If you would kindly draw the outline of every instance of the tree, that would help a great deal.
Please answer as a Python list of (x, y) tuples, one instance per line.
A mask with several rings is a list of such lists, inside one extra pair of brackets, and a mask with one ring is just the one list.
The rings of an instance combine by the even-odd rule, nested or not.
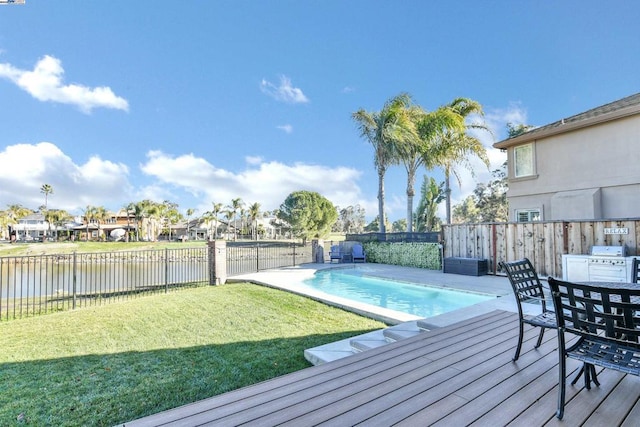
[(334, 225), (333, 231), (345, 233), (359, 233), (363, 232), (365, 225), (365, 210), (358, 205), (354, 206), (349, 206), (342, 209), (338, 209), (338, 219)]
[(236, 199), (232, 199), (230, 207), (229, 205), (227, 209), (233, 213), (232, 219), (234, 220), (234, 241), (238, 240), (237, 239), (237, 223), (236, 225), (237, 219), (236, 221), (238, 211), (241, 210), (244, 205), (244, 203), (241, 198), (234, 198)]
[(494, 170), (492, 173), (494, 179), (487, 184), (481, 183), (477, 185), (472, 195), (468, 196), (461, 204), (454, 206), (453, 211), (453, 219), (454, 223), (503, 222), (508, 220), (508, 205), (506, 197), (507, 186), (506, 167), (506, 161), (500, 169)]
[(436, 149), (437, 162), (444, 168), (445, 183), (444, 188), (446, 200), (446, 217), (447, 223), (451, 223), (451, 198), (450, 177), (453, 173), (457, 180), (459, 185), (461, 185), (461, 179), (455, 168), (456, 165), (462, 165), (473, 174), (473, 168), (469, 160), (471, 156), (477, 157), (489, 168), (489, 161), (486, 150), (481, 142), (476, 138), (466, 133), (470, 129), (489, 130), (484, 124), (478, 123), (465, 124), (470, 115), (475, 114), (481, 116), (483, 115), (482, 106), (476, 101), (466, 98), (458, 98), (448, 105), (448, 108), (455, 112), (462, 120), (463, 127), (456, 129), (446, 129), (439, 134), (439, 140)]
[(190, 222), (191, 216), (195, 213), (196, 209), (192, 208), (188, 208), (186, 211), (187, 223), (187, 239), (191, 238), (190, 237)]
[(84, 213), (86, 232), (85, 237), (85, 241), (89, 241), (89, 224), (93, 221), (94, 221), (97, 214), (97, 207), (89, 205), (87, 205), (87, 206)]
[(249, 206), (248, 211), (249, 218), (252, 225), (252, 234), (256, 241), (258, 238), (258, 227), (257, 220), (260, 215), (260, 203), (256, 202)]
[(393, 222), (392, 227), (392, 231), (395, 232), (402, 232), (406, 230), (407, 228), (406, 218), (402, 218)]
[(508, 138), (514, 138), (524, 133), (525, 133), (534, 128), (534, 126), (522, 124), (519, 124), (507, 123)]
[(316, 192), (304, 191), (298, 191), (290, 194), (280, 206), (278, 214), (278, 218), (290, 225), (294, 236), (299, 237), (306, 241), (309, 238), (318, 238), (326, 236), (330, 231), (332, 226), (336, 220), (338, 215), (335, 206), (327, 199)]
[(54, 191), (52, 186), (48, 184), (44, 184), (40, 189), (40, 192), (44, 194), (45, 196), (44, 210), (47, 210), (48, 196), (49, 194), (53, 194)]
[(407, 186), (406, 190), (407, 198), (407, 232), (411, 232), (413, 225), (413, 203), (416, 171), (423, 165), (429, 170), (438, 164), (437, 136), (443, 132), (456, 132), (464, 129), (464, 118), (456, 111), (447, 107), (441, 107), (434, 111), (428, 112), (417, 106), (412, 106), (410, 114), (414, 127), (414, 136), (405, 140), (403, 144), (398, 145), (397, 149), (400, 160), (405, 166), (407, 173)]
[(445, 198), (443, 187), (444, 187), (444, 182), (437, 184), (436, 180), (432, 177), (430, 178), (425, 175), (421, 189), (421, 196), (416, 213), (416, 230), (420, 232), (430, 232), (434, 230), (439, 222), (437, 215), (437, 210), (438, 206)]
[(392, 165), (398, 164), (396, 146), (412, 134), (413, 125), (406, 110), (411, 105), (411, 99), (408, 94), (402, 93), (388, 100), (380, 112), (368, 112), (361, 109), (352, 114), (353, 120), (357, 123), (360, 133), (374, 148), (374, 162), (378, 176), (378, 216), (383, 219), (379, 224), (379, 233), (385, 233), (384, 190), (384, 177), (388, 168)]

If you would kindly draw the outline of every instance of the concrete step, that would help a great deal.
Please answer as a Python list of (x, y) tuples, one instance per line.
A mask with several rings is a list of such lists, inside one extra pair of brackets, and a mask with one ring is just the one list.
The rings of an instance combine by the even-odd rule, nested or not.
[(352, 338), (331, 343), (305, 350), (304, 355), (307, 360), (314, 365), (318, 365), (382, 346), (400, 340), (414, 336), (425, 331), (425, 329), (418, 326), (417, 321), (411, 321), (392, 326), (387, 328), (371, 332)]

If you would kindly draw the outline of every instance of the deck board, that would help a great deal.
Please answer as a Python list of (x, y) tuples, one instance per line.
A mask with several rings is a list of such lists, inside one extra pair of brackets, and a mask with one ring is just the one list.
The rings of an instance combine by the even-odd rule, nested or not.
[[(191, 425), (251, 425), (260, 426), (287, 425), (295, 426), (396, 425), (402, 426), (451, 425), (511, 425), (515, 426), (556, 425), (624, 425), (634, 425), (640, 412), (640, 378), (602, 369), (599, 376), (602, 386), (586, 390), (581, 382), (573, 386), (567, 385), (567, 402), (564, 420), (559, 423), (555, 416), (557, 397), (557, 339), (554, 331), (547, 332), (541, 347), (533, 349), (538, 332), (533, 328), (526, 328), (522, 352), (518, 362), (511, 361), (517, 340), (517, 314), (501, 311), (496, 311), (332, 362), (310, 368), (124, 424), (128, 426)], [(569, 359), (567, 366), (569, 382), (581, 364)]]

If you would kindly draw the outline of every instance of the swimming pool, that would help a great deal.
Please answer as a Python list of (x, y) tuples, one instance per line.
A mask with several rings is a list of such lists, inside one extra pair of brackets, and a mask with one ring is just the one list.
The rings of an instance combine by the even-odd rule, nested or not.
[(303, 281), (303, 286), (335, 296), (425, 318), (434, 316), (495, 298), (489, 295), (459, 291), (413, 284), (368, 276), (358, 269), (333, 269), (329, 270), (317, 271), (314, 277)]

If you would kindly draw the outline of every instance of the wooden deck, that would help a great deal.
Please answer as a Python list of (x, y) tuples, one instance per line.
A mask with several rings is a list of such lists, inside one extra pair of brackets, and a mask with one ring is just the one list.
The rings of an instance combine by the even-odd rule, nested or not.
[[(130, 422), (126, 426), (147, 426), (174, 425), (184, 426), (207, 425), (234, 426), (238, 425), (345, 426), (359, 425), (370, 426), (420, 426), (435, 425), (450, 426), (473, 425), (481, 426), (604, 425), (640, 425), (640, 378), (606, 370), (599, 373), (600, 386), (586, 391), (581, 380), (576, 386), (567, 385), (567, 403), (563, 422), (555, 418), (557, 399), (557, 339), (554, 331), (548, 331), (540, 349), (532, 349), (538, 332), (528, 328), (520, 358), (516, 363), (511, 361), (517, 339), (517, 314), (494, 310), (494, 312), (336, 361), (313, 367), (248, 387)], [(569, 381), (579, 366), (575, 360), (568, 360)]]

